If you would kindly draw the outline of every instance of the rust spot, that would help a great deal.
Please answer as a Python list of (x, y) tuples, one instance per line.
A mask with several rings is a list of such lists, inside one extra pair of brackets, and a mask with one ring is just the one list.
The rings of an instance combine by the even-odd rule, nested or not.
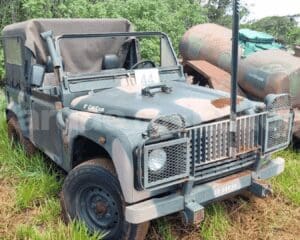
[(232, 181), (233, 180), (238, 179), (245, 176), (250, 175), (251, 175), (251, 171), (247, 170), (242, 172), (226, 177), (222, 178), (214, 182), (217, 184), (225, 184)]
[(252, 151), (255, 151), (256, 150), (255, 146), (253, 149), (253, 147), (251, 148), (243, 146), (242, 145), (239, 149), (239, 153), (244, 153)]
[(102, 136), (100, 136), (98, 140), (101, 145), (105, 144), (106, 142), (106, 138)]
[[(218, 67), (206, 61), (202, 60), (194, 60), (190, 61), (187, 61), (184, 67), (188, 74), (190, 70), (190, 74), (193, 75), (193, 71), (196, 71), (199, 75), (204, 77), (208, 84), (210, 88), (212, 88), (226, 92), (230, 93), (230, 74)], [(198, 79), (199, 82), (203, 81), (204, 80)], [(197, 77), (196, 79), (193, 80), (197, 80)]]
[[(216, 99), (211, 101), (212, 105), (213, 105), (217, 108), (223, 108), (227, 106), (230, 106), (231, 99), (229, 98), (218, 98), (220, 99)], [(237, 104), (239, 104), (243, 99), (239, 97), (237, 99)]]
[(99, 201), (99, 202), (96, 203), (96, 211), (98, 214), (105, 215), (107, 213), (108, 207), (105, 203)]
[(55, 102), (55, 109), (57, 110), (61, 110), (63, 107), (62, 103), (60, 102)]

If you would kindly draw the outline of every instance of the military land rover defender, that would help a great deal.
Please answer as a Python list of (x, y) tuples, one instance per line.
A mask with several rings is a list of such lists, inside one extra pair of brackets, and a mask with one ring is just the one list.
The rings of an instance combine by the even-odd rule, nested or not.
[[(20, 142), (29, 156), (38, 149), (68, 173), (61, 192), (61, 202), (65, 219), (82, 219), (91, 231), (107, 232), (106, 239), (145, 239), (150, 220), (178, 212), (186, 223), (199, 223), (203, 218), (205, 205), (211, 202), (246, 189), (261, 197), (266, 196), (271, 189), (261, 181), (277, 175), (284, 170), (284, 158), (271, 158), (271, 154), (288, 146), (290, 141), (293, 118), (289, 95), (267, 95), (264, 103), (253, 102), (241, 97), (237, 98), (236, 118), (233, 122), (229, 119), (231, 95), (225, 92), (187, 84), (183, 70), (179, 64), (167, 34), (159, 32), (133, 32), (129, 21), (116, 19), (37, 19), (6, 26), (2, 32), (6, 69), (6, 83), (5, 92), (7, 99), (6, 112), (9, 136), (12, 142)], [(234, 128), (236, 132), (233, 139), (231, 133)]]

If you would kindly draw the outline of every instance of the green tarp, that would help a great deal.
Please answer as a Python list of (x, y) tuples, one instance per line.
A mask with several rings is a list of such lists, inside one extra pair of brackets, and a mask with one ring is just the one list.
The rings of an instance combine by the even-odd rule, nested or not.
[(248, 29), (241, 29), (239, 32), (239, 41), (241, 46), (244, 50), (243, 55), (245, 57), (255, 52), (259, 51), (275, 49), (285, 49), (285, 47), (281, 44), (277, 43), (274, 38), (274, 37), (266, 33), (256, 31)]

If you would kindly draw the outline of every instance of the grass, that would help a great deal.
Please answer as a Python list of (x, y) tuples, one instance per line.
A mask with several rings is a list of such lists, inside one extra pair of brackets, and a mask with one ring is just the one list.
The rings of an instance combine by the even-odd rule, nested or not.
[[(102, 238), (97, 234), (90, 236), (84, 224), (73, 222), (66, 226), (61, 219), (61, 209), (58, 196), (64, 176), (56, 167), (40, 155), (28, 159), (20, 147), (12, 150), (7, 138), (6, 125), (4, 113), (4, 98), (0, 91), (0, 137), (0, 183), (0, 239), (62, 240), (67, 239), (81, 240)], [(230, 239), (296, 239), (300, 234), (300, 154), (288, 149), (275, 155), (286, 158), (286, 169), (284, 173), (271, 181), (275, 194), (272, 198), (262, 200), (252, 197), (239, 197), (213, 204), (207, 207), (205, 220), (199, 227), (191, 226), (187, 227), (182, 224), (177, 216), (166, 217), (153, 222), (148, 239), (153, 240), (201, 239), (205, 240)]]
[(61, 209), (58, 196), (61, 188), (62, 182), (64, 176), (56, 169), (54, 165), (45, 160), (41, 155), (37, 155), (31, 158), (27, 158), (20, 146), (13, 150), (10, 145), (7, 136), (4, 108), (5, 104), (2, 92), (0, 92), (0, 136), (0, 172), (0, 217), (1, 221), (0, 226), (0, 239), (64, 240), (65, 239), (79, 240), (96, 239), (100, 239), (104, 236), (96, 232), (92, 237), (83, 223), (73, 222), (69, 225), (65, 225), (60, 218)]
[(300, 206), (300, 154), (295, 151), (291, 150), (293, 149), (289, 149), (287, 150), (282, 152), (278, 154), (277, 155), (282, 157), (286, 159), (286, 168), (284, 172), (273, 180), (271, 181), (275, 191), (279, 192), (281, 193), (293, 203), (298, 206)]
[(230, 227), (229, 218), (223, 205), (219, 203), (217, 203), (208, 207), (206, 210), (207, 217), (203, 224), (201, 225), (200, 230), (201, 234), (204, 239), (219, 239), (223, 236), (225, 235), (229, 228)]
[(96, 240), (100, 239), (104, 236), (100, 234), (95, 234), (90, 236), (88, 231), (84, 224), (79, 222), (72, 222), (67, 226), (62, 222), (60, 221), (54, 225), (53, 226), (49, 225), (47, 229), (41, 233), (40, 229), (39, 228), (35, 226), (23, 225), (19, 226), (18, 230), (16, 235), (18, 239), (22, 239), (27, 240), (25, 239), (40, 240), (63, 240), (67, 239), (78, 240)]

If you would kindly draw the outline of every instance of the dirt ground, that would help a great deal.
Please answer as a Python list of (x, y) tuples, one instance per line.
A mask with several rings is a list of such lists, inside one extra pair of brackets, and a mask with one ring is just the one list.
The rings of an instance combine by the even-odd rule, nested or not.
[[(224, 235), (217, 239), (248, 240), (252, 239), (292, 240), (296, 240), (300, 239), (300, 208), (293, 205), (289, 202), (285, 200), (280, 196), (274, 196), (264, 199), (260, 199), (253, 196), (243, 195), (243, 197), (235, 197), (220, 203), (225, 209), (230, 224), (229, 228)], [(15, 239), (15, 234), (17, 229), (20, 224), (25, 224), (31, 221), (38, 213), (38, 209), (36, 208), (19, 211), (14, 209), (14, 204), (15, 192), (12, 186), (15, 184), (2, 179), (0, 182), (0, 236), (7, 236), (3, 239)], [(171, 231), (172, 239), (191, 240), (202, 239), (200, 232), (199, 227), (185, 227), (180, 221), (178, 215), (167, 217), (166, 221), (171, 223)], [(153, 224), (150, 229), (147, 239), (152, 240), (166, 240), (158, 232), (157, 226)]]
[[(241, 197), (237, 197), (221, 202), (224, 207), (229, 218), (230, 225), (229, 228), (223, 236), (219, 236), (218, 239), (243, 240), (250, 240), (254, 239), (261, 240), (296, 240), (300, 239), (300, 208), (293, 205), (289, 202), (285, 201), (281, 196), (274, 196), (263, 199), (248, 195)], [(167, 221), (171, 221), (172, 236), (176, 239), (185, 240), (189, 240), (204, 239), (201, 235), (198, 227), (184, 227), (179, 220), (178, 216), (167, 217)], [(152, 226), (149, 235), (149, 240), (165, 240), (157, 233), (157, 229)]]

